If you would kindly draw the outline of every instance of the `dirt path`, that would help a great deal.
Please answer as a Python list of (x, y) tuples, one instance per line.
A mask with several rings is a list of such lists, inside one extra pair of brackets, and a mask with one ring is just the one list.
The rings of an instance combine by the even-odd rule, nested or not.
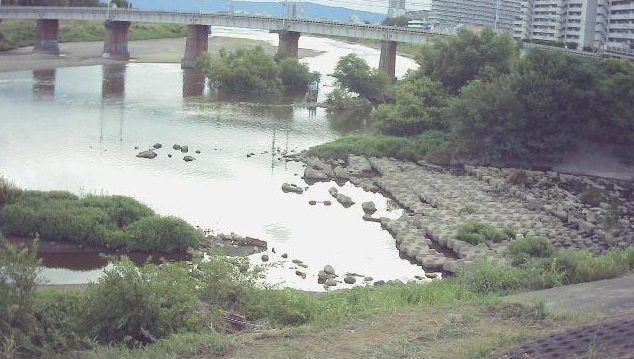
[[(100, 57), (103, 50), (103, 41), (93, 42), (63, 43), (59, 45), (61, 54), (57, 57), (48, 55), (32, 54), (32, 47), (27, 47), (4, 52), (0, 52), (0, 72), (34, 70), (61, 67), (99, 65), (113, 62)], [(173, 38), (171, 39), (164, 39), (133, 41), (129, 42), (129, 50), (132, 57), (131, 62), (148, 63), (180, 63), (185, 47), (185, 38)], [(211, 37), (209, 43), (209, 52), (213, 55), (218, 53), (220, 49), (224, 48), (230, 51), (242, 48), (261, 46), (269, 53), (274, 54), (278, 48), (264, 41), (223, 37)], [(300, 49), (300, 58), (309, 57), (320, 54), (319, 51)]]
[(240, 337), (235, 348), (223, 356), (199, 356), (198, 359), (224, 358), (257, 359), (289, 358), (300, 359), (322, 358), (335, 359), (374, 359), (395, 358), (430, 359), (449, 358), (453, 359), (482, 357), (491, 351), (491, 348), (505, 348), (537, 336), (561, 330), (570, 326), (571, 322), (564, 320), (540, 319), (532, 318), (525, 309), (510, 306), (492, 306), (469, 304), (459, 304), (450, 308), (432, 311), (423, 308), (386, 314), (329, 328), (299, 328)]
[(634, 275), (624, 277), (566, 286), (518, 294), (504, 298), (506, 302), (529, 304), (537, 302), (544, 302), (549, 310), (560, 314), (570, 313), (591, 314), (607, 316), (617, 313), (634, 313)]

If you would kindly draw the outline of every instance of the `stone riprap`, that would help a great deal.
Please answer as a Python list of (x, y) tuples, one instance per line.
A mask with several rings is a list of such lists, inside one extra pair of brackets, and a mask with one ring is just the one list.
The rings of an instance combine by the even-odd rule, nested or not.
[[(442, 167), (387, 158), (372, 158), (350, 155), (347, 166), (336, 164), (350, 176), (351, 183), (370, 191), (381, 191), (395, 200), (405, 211), (399, 219), (380, 218), (381, 225), (393, 235), (400, 252), (428, 269), (455, 272), (466, 265), (484, 259), (501, 263), (507, 260), (508, 245), (512, 239), (534, 236), (546, 237), (556, 247), (568, 249), (585, 249), (599, 254), (612, 247), (624, 247), (634, 244), (634, 184), (549, 172), (465, 166), (462, 175), (454, 175)], [(483, 243), (475, 245), (457, 239), (458, 226), (466, 222), (485, 223), (512, 232), (511, 239), (497, 243)], [(602, 192), (604, 201), (594, 206), (582, 203), (581, 192), (589, 187)], [(310, 158), (303, 162), (335, 180), (330, 165), (324, 161)], [(333, 187), (331, 194), (337, 198), (337, 190)]]

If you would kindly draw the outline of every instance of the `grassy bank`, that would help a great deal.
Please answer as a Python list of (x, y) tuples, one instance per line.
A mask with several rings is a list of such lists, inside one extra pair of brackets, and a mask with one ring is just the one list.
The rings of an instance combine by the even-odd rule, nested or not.
[(449, 141), (449, 135), (438, 131), (430, 131), (417, 136), (401, 137), (384, 135), (376, 133), (368, 134), (353, 135), (341, 138), (331, 142), (313, 147), (309, 149), (309, 154), (315, 156), (323, 158), (340, 159), (347, 159), (349, 154), (363, 155), (369, 157), (391, 157), (412, 160), (422, 160), (428, 158), (442, 157), (443, 153), (448, 151)]
[[(634, 266), (634, 249), (615, 251), (597, 257), (583, 252), (557, 252), (539, 239), (518, 240), (512, 249), (513, 265), (480, 264), (451, 278), (424, 284), (396, 284), (373, 287), (360, 287), (319, 295), (293, 290), (266, 289), (256, 284), (262, 271), (250, 268), (244, 259), (213, 257), (193, 262), (136, 267), (129, 261), (118, 262), (97, 282), (80, 291), (34, 291), (29, 278), (35, 278), (37, 261), (33, 253), (11, 246), (1, 239), (0, 257), (7, 268), (0, 277), (0, 287), (6, 295), (0, 297), (1, 318), (9, 318), (13, 325), (0, 321), (1, 349), (6, 353), (20, 351), (52, 356), (80, 350), (83, 357), (108, 358), (159, 358), (221, 355), (229, 350), (239, 352), (238, 358), (285, 357), (279, 345), (293, 341), (300, 351), (316, 354), (329, 349), (331, 358), (379, 356), (390, 357), (401, 351), (419, 359), (423, 353), (432, 358), (481, 358), (496, 349), (503, 349), (517, 342), (570, 324), (570, 320), (551, 317), (542, 303), (529, 307), (500, 304), (500, 296), (511, 292), (614, 277), (631, 271)], [(349, 335), (351, 327), (358, 332), (349, 342), (339, 341), (323, 346), (333, 334)], [(447, 344), (454, 341), (464, 345), (447, 348)], [(507, 335), (510, 328), (517, 335)]]
[(53, 191), (49, 192), (20, 190), (14, 187), (7, 181), (0, 177), (0, 230), (8, 237), (28, 237), (40, 236), (43, 240), (65, 241), (114, 249), (123, 248), (133, 250), (169, 252), (175, 250), (182, 250), (195, 245), (202, 239), (202, 235), (190, 225), (178, 218), (158, 216), (147, 206), (129, 197), (117, 196), (79, 196), (66, 192)]
[[(35, 21), (25, 20), (4, 20), (0, 25), (0, 51), (33, 45), (33, 36), (35, 29)], [(59, 42), (75, 42), (102, 41), (105, 37), (105, 30), (102, 22), (88, 21), (61, 21), (59, 29)], [(186, 26), (175, 24), (162, 24), (132, 23), (129, 32), (129, 40), (143, 40), (152, 39), (186, 37)]]

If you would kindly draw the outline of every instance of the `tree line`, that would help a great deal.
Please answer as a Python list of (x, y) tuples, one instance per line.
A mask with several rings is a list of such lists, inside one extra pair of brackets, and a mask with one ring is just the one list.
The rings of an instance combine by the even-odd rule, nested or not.
[(358, 101), (362, 97), (375, 105), (372, 117), (380, 134), (400, 137), (415, 136), (431, 131), (441, 131), (448, 134), (456, 147), (486, 162), (522, 162), (553, 159), (574, 148), (582, 140), (634, 144), (634, 65), (628, 61), (612, 59), (598, 60), (587, 59), (561, 53), (532, 49), (522, 57), (515, 41), (508, 35), (485, 30), (478, 33), (462, 28), (456, 38), (438, 40), (422, 47), (416, 59), (419, 67), (395, 85), (380, 79), (381, 75), (353, 54), (341, 59), (334, 74), (338, 88), (331, 97), (331, 101), (342, 99), (341, 92), (345, 93), (350, 101)]

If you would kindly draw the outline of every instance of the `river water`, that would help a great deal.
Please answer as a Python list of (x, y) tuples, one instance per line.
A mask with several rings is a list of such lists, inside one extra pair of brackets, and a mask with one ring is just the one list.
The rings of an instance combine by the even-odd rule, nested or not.
[[(92, 66), (0, 74), (0, 173), (24, 189), (65, 190), (80, 194), (88, 193), (131, 196), (147, 204), (159, 214), (178, 216), (197, 226), (219, 233), (235, 233), (267, 240), (277, 253), (268, 253), (274, 266), (268, 270), (268, 282), (308, 290), (322, 290), (316, 279), (317, 271), (329, 263), (340, 273), (354, 272), (384, 280), (395, 279), (405, 280), (424, 274), (423, 269), (399, 258), (393, 238), (376, 223), (364, 222), (360, 205), (345, 209), (334, 202), (333, 206), (310, 206), (308, 201), (331, 199), (326, 191), (336, 183), (317, 183), (301, 195), (282, 193), (281, 186), (285, 181), (307, 187), (301, 178), (302, 164), (283, 161), (271, 154), (277, 150), (300, 151), (347, 134), (367, 130), (364, 121), (348, 123), (331, 118), (320, 108), (314, 116), (298, 105), (263, 105), (218, 101), (208, 94), (188, 96), (200, 90), (200, 78), (184, 76), (178, 64), (131, 64), (124, 65)], [(339, 57), (355, 52), (376, 67), (378, 63), (379, 50), (332, 40), (302, 36), (299, 47), (324, 51), (322, 55), (303, 60), (314, 70), (326, 74), (331, 73)], [(105, 262), (88, 269), (56, 262), (43, 270), (43, 279), (54, 284), (86, 283), (102, 274)], [(346, 184), (340, 190), (359, 203), (373, 199), (379, 210), (377, 216), (398, 217), (402, 212), (391, 208), (386, 198)], [(214, 35), (261, 39), (277, 44), (277, 36), (259, 31), (213, 28)], [(196, 161), (187, 163), (170, 147), (176, 143), (189, 145), (190, 151), (200, 150)], [(138, 159), (135, 154), (157, 142), (164, 144), (155, 160)], [(306, 280), (296, 276), (291, 259), (301, 259), (309, 266)], [(399, 56), (397, 76), (401, 76), (414, 65), (413, 61)], [(331, 88), (333, 79), (324, 75), (321, 97)], [(281, 253), (289, 253), (288, 262), (281, 259)], [(259, 254), (251, 258), (259, 264)]]

